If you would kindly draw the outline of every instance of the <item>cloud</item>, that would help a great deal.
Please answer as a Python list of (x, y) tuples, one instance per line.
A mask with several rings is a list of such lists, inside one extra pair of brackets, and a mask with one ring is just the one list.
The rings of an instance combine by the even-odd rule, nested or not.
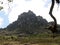
[(60, 5), (59, 8), (57, 4), (55, 4), (53, 12), (53, 14), (56, 18), (57, 19), (57, 23), (60, 24)]
[[(46, 9), (45, 6), (47, 0), (27, 0), (29, 1), (25, 0), (20, 0), (16, 1), (18, 0), (13, 0), (13, 3), (9, 3), (9, 5), (8, 4), (7, 0), (5, 0), (3, 6), (4, 6), (4, 10), (7, 15), (8, 13), (9, 23), (15, 22), (13, 21), (17, 20), (18, 16), (19, 15), (23, 12), (27, 12), (28, 10), (32, 10), (36, 15), (40, 15), (47, 19), (49, 22), (51, 19), (48, 14), (49, 10), (49, 6), (50, 7), (49, 5)], [(9, 6), (11, 7), (9, 9), (8, 5)], [(48, 17), (50, 18), (47, 18)]]
[(0, 27), (3, 23), (3, 18), (0, 17)]
[[(5, 7), (4, 10), (6, 13), (7, 15), (8, 13), (9, 23), (15, 22), (13, 21), (17, 20), (18, 16), (19, 15), (23, 12), (27, 12), (28, 10), (32, 10), (38, 17), (38, 15), (42, 16), (49, 21), (53, 21), (49, 14), (49, 12), (51, 4), (51, 0), (20, 0), (16, 1), (18, 0), (13, 0), (13, 2), (11, 3), (9, 3), (10, 8), (9, 9), (7, 0), (4, 0), (4, 2), (3, 6)], [(57, 7), (58, 7), (56, 3), (53, 11), (53, 15), (57, 18), (58, 24), (60, 22), (60, 18), (59, 20), (60, 16), (56, 16), (60, 14), (59, 11), (60, 13), (60, 8), (57, 12)]]
[(29, 1), (21, 0), (16, 1), (18, 0), (14, 0), (13, 3), (13, 5), (17, 5), (11, 9), (13, 10), (9, 13), (9, 22), (11, 23), (16, 20), (17, 20), (18, 16), (19, 15), (23, 12), (28, 12), (26, 11), (31, 10), (38, 15), (40, 15), (40, 13), (43, 17), (42, 13), (45, 15), (44, 13), (46, 12), (43, 13), (43, 11), (47, 9), (44, 8), (44, 4), (46, 4), (41, 0), (32, 0), (28, 2)]
[(31, 0), (24, 0), (27, 1), (33, 1)]

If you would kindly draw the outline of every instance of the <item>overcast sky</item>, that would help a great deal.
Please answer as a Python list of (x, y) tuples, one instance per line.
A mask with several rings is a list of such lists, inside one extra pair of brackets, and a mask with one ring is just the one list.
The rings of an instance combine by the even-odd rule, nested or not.
[[(3, 27), (5, 27), (11, 23), (17, 20), (18, 16), (19, 15), (24, 12), (28, 12), (28, 10), (30, 10), (34, 12), (37, 16), (39, 15), (46, 19), (48, 22), (51, 21), (53, 21), (51, 17), (49, 15), (49, 11), (51, 4), (51, 0), (12, 0), (14, 1), (8, 4), (8, 1), (6, 0), (0, 0), (4, 2), (3, 5), (0, 4), (2, 6), (4, 6), (4, 9), (0, 11), (0, 28)], [(56, 3), (53, 11), (53, 13), (57, 20), (58, 24), (60, 24), (60, 14), (59, 16), (60, 12), (60, 6), (59, 9), (57, 4)], [(10, 5), (10, 9), (9, 7)]]

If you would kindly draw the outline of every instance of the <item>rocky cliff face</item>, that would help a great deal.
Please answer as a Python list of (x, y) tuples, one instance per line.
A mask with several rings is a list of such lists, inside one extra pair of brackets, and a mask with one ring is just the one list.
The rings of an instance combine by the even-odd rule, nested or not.
[(33, 12), (29, 10), (28, 12), (25, 12), (20, 15), (19, 15), (17, 20), (11, 24), (7, 26), (7, 30), (16, 30), (16, 29), (22, 32), (26, 32), (27, 34), (27, 32), (31, 33), (36, 31), (42, 26), (44, 26), (48, 24), (49, 23), (45, 20), (47, 19), (44, 19), (44, 18), (40, 16), (36, 16)]

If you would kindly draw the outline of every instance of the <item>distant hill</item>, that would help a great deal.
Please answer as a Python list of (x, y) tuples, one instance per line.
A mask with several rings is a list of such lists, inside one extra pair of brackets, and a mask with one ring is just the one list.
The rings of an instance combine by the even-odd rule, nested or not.
[[(21, 33), (28, 34), (32, 34), (45, 33), (51, 33), (51, 31), (47, 29), (44, 29), (49, 26), (47, 25), (53, 24), (51, 25), (55, 24), (53, 22), (49, 22), (41, 16), (36, 16), (36, 14), (35, 14), (31, 11), (29, 10), (28, 12), (24, 12), (18, 16), (18, 19), (14, 22), (10, 24), (4, 29), (3, 28), (3, 32), (0, 28), (1, 32), (0, 30), (0, 35), (1, 33), (6, 34), (23, 34)], [(60, 25), (57, 26), (60, 27)], [(59, 27), (58, 29), (60, 29)]]
[(29, 10), (28, 12), (24, 12), (20, 15), (19, 15), (17, 20), (9, 25), (7, 26), (6, 30), (11, 31), (15, 31), (21, 33), (37, 33), (41, 31), (41, 32), (43, 31), (39, 28), (43, 27), (42, 28), (48, 24), (47, 20), (45, 19), (41, 16), (36, 16), (36, 14), (35, 14), (31, 11)]

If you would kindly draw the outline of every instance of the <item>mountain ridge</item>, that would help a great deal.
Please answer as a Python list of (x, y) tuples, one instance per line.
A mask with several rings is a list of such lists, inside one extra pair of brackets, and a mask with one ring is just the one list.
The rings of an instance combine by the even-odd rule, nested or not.
[[(31, 11), (30, 9), (28, 12), (24, 12), (18, 16), (18, 19), (15, 21), (13, 23), (9, 24), (5, 29), (3, 29), (3, 31), (0, 31), (5, 34), (23, 34), (24, 33), (24, 34), (41, 34), (42, 33), (44, 34), (44, 33), (51, 33), (51, 31), (49, 29), (44, 29), (47, 27), (51, 24), (51, 22), (49, 22), (41, 16), (36, 16), (36, 14)], [(53, 22), (52, 23), (53, 23)]]

